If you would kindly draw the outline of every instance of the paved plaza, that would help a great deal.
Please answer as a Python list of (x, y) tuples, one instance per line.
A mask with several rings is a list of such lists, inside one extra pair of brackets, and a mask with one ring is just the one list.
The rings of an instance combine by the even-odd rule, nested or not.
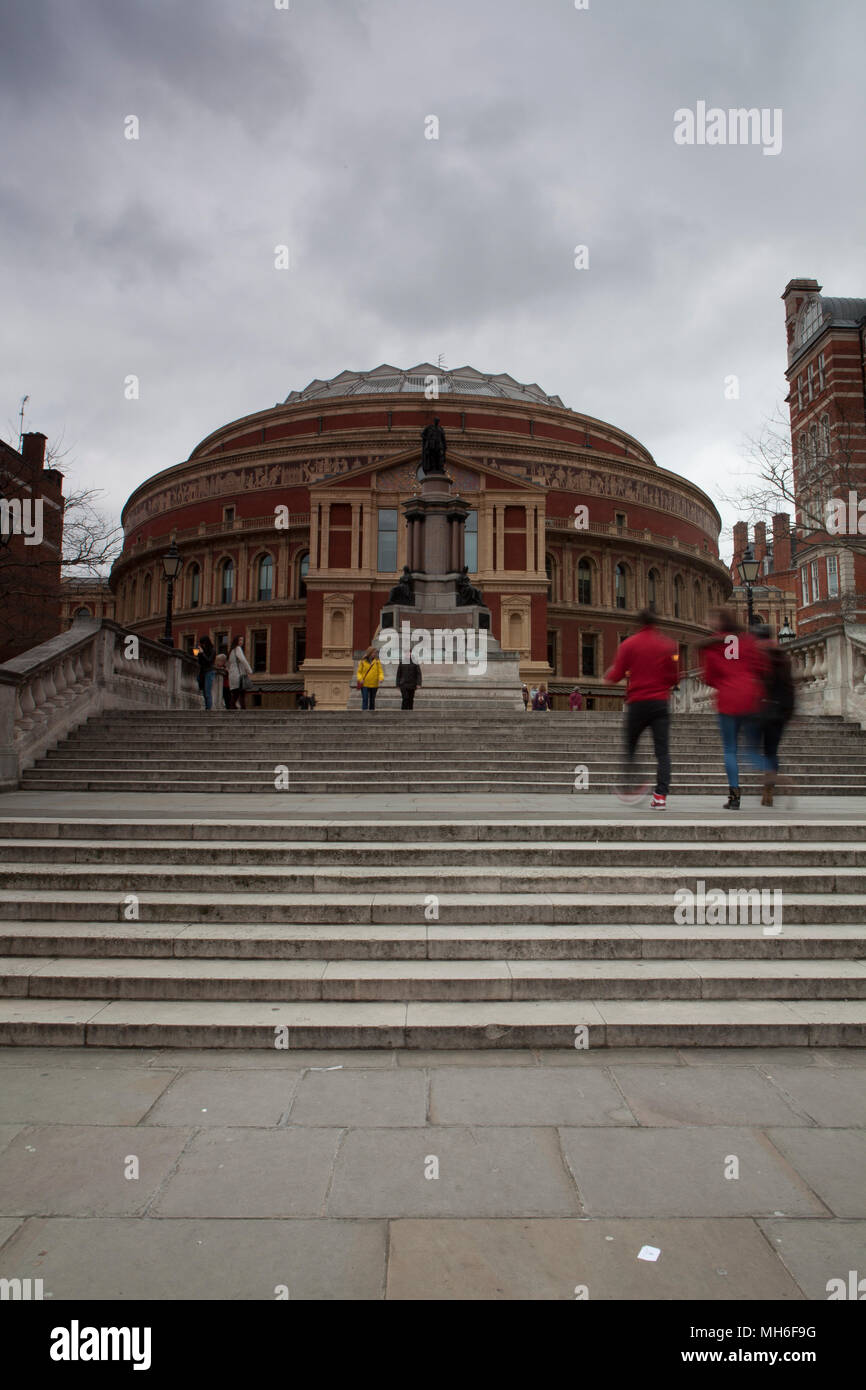
[[(827, 1299), (827, 1282), (866, 1269), (866, 1049), (625, 1049), (596, 1051), (304, 1052), (8, 1048), (0, 1049), (0, 1277), (42, 1278), (45, 1299), (274, 1299), (283, 1286), (291, 1299), (784, 1300)], [(661, 1252), (655, 1259), (638, 1258), (645, 1246)]]

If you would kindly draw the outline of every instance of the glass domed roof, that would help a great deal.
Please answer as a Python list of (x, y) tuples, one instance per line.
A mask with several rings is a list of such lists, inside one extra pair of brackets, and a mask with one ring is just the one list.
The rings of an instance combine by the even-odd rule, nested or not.
[(439, 396), (478, 396), (492, 398), (502, 398), (564, 408), (559, 396), (549, 396), (535, 383), (528, 385), (519, 383), (507, 374), (486, 375), (467, 365), (454, 370), (423, 363), (408, 369), (403, 369), (384, 364), (369, 372), (344, 371), (330, 380), (314, 379), (302, 391), (292, 391), (283, 403), (290, 404), (306, 401), (379, 394), (405, 393), (424, 394), (431, 376), (437, 379)]

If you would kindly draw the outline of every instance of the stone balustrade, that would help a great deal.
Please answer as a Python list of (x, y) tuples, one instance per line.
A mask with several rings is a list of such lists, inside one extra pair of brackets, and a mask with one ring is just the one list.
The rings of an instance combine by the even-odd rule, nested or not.
[[(838, 716), (858, 723), (866, 729), (866, 626), (845, 623), (829, 629), (818, 635), (796, 639), (787, 645), (793, 668), (798, 714)], [(697, 672), (690, 672), (682, 678), (678, 692), (673, 696), (672, 707), (675, 712), (712, 713), (714, 708), (712, 690), (704, 684)]]
[(17, 788), (22, 772), (70, 732), (91, 717), (110, 709), (129, 708), (193, 709), (202, 705), (197, 683), (197, 662), (186, 654), (128, 632), (110, 620), (78, 619), (67, 631), (0, 666), (0, 791)]

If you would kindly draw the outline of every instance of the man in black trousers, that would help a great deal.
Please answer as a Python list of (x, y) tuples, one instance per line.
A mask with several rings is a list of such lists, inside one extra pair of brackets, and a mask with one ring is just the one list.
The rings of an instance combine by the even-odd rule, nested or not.
[(412, 710), (416, 690), (422, 683), (422, 674), (419, 665), (410, 657), (408, 662), (400, 662), (397, 669), (396, 680), (396, 686), (400, 689), (402, 699), (401, 710)]

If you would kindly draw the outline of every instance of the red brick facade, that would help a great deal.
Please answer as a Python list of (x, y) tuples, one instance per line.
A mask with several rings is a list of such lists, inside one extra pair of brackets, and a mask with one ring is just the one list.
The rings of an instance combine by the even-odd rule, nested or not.
[(112, 572), (117, 621), (155, 638), (163, 632), (165, 597), (159, 557), (174, 535), (185, 562), (175, 599), (175, 642), (189, 647), (204, 630), (220, 641), (243, 632), (265, 703), (290, 705), (304, 682), (320, 687), (336, 706), (349, 692), (341, 674), (375, 634), (381, 608), (404, 563), (406, 540), (401, 505), (417, 487), (421, 429), (437, 414), (448, 439), (448, 473), (473, 512), (470, 570), (492, 612), (493, 633), (505, 647), (519, 650), (524, 677), (545, 680), (561, 699), (577, 683), (600, 705), (616, 702), (600, 679), (640, 607), (652, 602), (687, 663), (691, 646), (706, 630), (709, 610), (731, 591), (727, 570), (718, 557), (719, 516), (713, 504), (696, 486), (658, 467), (640, 443), (612, 426), (544, 400), (439, 399), (370, 390), (371, 394), (311, 400), (295, 392), (288, 402), (218, 429), (195, 448), (187, 461), (150, 478), (133, 493), (123, 510), (124, 549)]
[(3, 533), (0, 537), (0, 662), (4, 662), (57, 635), (61, 630), (60, 607), (60, 579), (63, 533), (63, 474), (45, 466), (46, 436), (36, 432), (24, 434), (20, 453), (0, 440), (0, 498), (4, 504)]

